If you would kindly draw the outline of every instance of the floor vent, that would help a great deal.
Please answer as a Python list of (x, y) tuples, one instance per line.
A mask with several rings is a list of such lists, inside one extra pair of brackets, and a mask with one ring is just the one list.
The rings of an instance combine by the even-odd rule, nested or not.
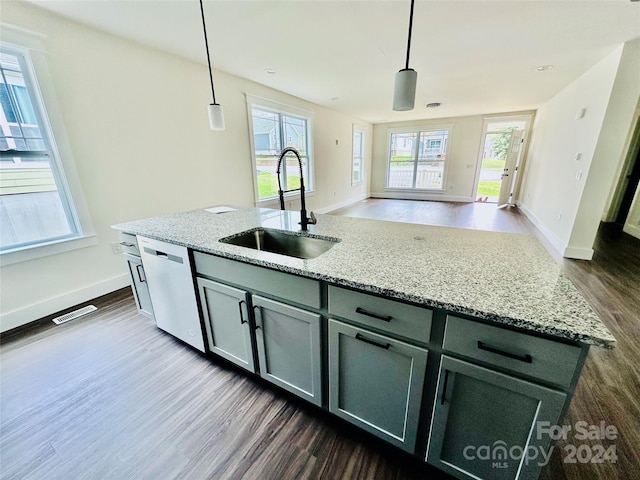
[(90, 305), (77, 310), (55, 318), (53, 318), (53, 322), (59, 325), (67, 322), (87, 314), (97, 310), (98, 309), (94, 305)]

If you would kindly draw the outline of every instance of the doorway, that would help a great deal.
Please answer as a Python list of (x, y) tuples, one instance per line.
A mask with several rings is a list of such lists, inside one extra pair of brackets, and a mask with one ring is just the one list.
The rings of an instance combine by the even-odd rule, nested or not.
[(475, 197), (476, 202), (496, 204), (500, 206), (511, 204), (519, 164), (523, 150), (526, 121), (486, 121), (481, 153), (481, 161), (479, 175)]
[(631, 208), (632, 203), (640, 182), (640, 148), (637, 144), (635, 156), (630, 167), (629, 173), (624, 180), (626, 180), (626, 187), (625, 187), (617, 217), (616, 218), (616, 223), (624, 225), (626, 221)]

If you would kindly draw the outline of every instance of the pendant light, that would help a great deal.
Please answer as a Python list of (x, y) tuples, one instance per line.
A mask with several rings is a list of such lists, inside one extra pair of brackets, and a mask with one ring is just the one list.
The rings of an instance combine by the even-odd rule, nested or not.
[(395, 80), (393, 106), (393, 111), (405, 111), (414, 109), (417, 77), (417, 72), (409, 67), (409, 61), (412, 29), (414, 6), (415, 0), (411, 0), (408, 37), (405, 68), (397, 72), (395, 76)]
[(213, 103), (208, 106), (208, 113), (211, 130), (225, 130), (225, 124), (222, 106), (216, 102), (213, 78), (207, 35), (203, 4), (203, 0), (200, 0), (200, 5), (204, 35), (205, 45), (207, 56), (208, 65), (213, 101)]

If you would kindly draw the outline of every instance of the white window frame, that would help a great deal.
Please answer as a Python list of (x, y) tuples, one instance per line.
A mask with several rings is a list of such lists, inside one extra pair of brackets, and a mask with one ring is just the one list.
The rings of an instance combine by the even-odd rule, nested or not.
[(58, 192), (64, 197), (75, 231), (73, 236), (21, 246), (0, 252), (0, 265), (5, 266), (98, 244), (79, 180), (74, 160), (54, 90), (46, 59), (46, 52), (44, 44), (44, 36), (0, 22), (0, 27), (3, 31), (2, 44), (8, 49), (20, 54), (24, 57), (25, 74), (29, 76), (33, 87), (31, 93), (36, 96), (32, 99), (34, 109), (42, 125), (43, 135), (47, 138), (50, 149), (51, 164), (56, 170)]
[[(351, 183), (352, 186), (357, 186), (362, 184), (364, 180), (364, 176), (365, 146), (366, 132), (365, 128), (355, 124), (354, 123), (352, 131), (352, 148)], [(359, 181), (354, 181), (355, 165), (355, 137), (358, 132), (361, 136), (360, 161)]]
[[(261, 199), (259, 197), (257, 177), (257, 165), (255, 151), (252, 113), (253, 107), (304, 119), (307, 121), (307, 135), (308, 149), (307, 156), (309, 164), (308, 166), (309, 178), (304, 178), (305, 192), (306, 197), (313, 196), (315, 188), (315, 176), (313, 148), (313, 122), (314, 112), (309, 111), (260, 97), (247, 94), (246, 96), (249, 130), (249, 138), (251, 154), (255, 205), (264, 207), (278, 205), (278, 196)], [(300, 192), (291, 192), (283, 194), (286, 202), (300, 198)]]
[[(445, 193), (447, 189), (446, 185), (448, 168), (451, 162), (450, 155), (450, 150), (453, 136), (454, 124), (438, 124), (434, 125), (417, 125), (409, 127), (395, 128), (389, 128), (387, 132), (386, 166), (384, 191), (409, 192)], [(391, 140), (393, 134), (402, 133), (411, 133), (424, 132), (427, 131), (447, 131), (447, 143), (445, 151), (445, 157), (442, 175), (442, 188), (438, 189), (430, 189), (406, 187), (389, 187), (390, 165)]]

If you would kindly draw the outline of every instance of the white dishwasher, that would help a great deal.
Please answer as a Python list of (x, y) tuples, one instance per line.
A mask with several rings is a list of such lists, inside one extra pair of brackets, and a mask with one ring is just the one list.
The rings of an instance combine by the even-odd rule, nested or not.
[(194, 347), (204, 352), (205, 350), (203, 337), (187, 247), (172, 244), (144, 237), (138, 235), (137, 239), (155, 316), (155, 320), (158, 327)]

